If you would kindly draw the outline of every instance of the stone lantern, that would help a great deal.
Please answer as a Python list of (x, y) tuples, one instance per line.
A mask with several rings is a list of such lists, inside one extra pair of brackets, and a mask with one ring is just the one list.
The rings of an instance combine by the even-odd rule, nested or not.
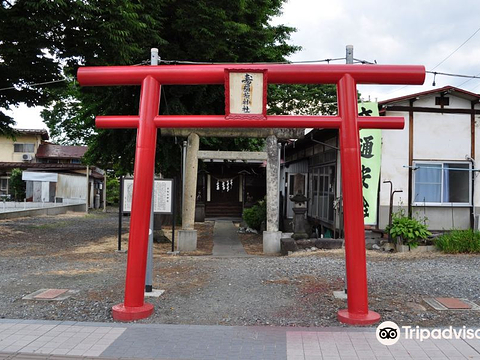
[(306, 203), (308, 199), (302, 192), (301, 190), (298, 190), (297, 194), (289, 198), (294, 204), (293, 208), (294, 216), (294, 232), (292, 236), (293, 239), (298, 240), (303, 239), (307, 239), (308, 235), (305, 228), (306, 226), (305, 214), (307, 210)]

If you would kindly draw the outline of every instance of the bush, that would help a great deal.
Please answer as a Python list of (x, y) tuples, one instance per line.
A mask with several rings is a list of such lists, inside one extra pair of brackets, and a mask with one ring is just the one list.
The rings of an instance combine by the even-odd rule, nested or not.
[(13, 192), (13, 197), (15, 201), (23, 201), (26, 195), (25, 196), (26, 188), (26, 182), (22, 180), (22, 173), (21, 169), (17, 168), (13, 168), (11, 173), (10, 180), (10, 187), (12, 194)]
[(414, 247), (418, 246), (420, 240), (425, 239), (432, 234), (428, 230), (426, 225), (414, 218), (410, 218), (405, 215), (404, 211), (399, 211), (399, 212), (392, 214), (392, 225), (387, 227), (387, 231), (393, 239), (400, 237), (404, 244), (409, 246)]
[(260, 230), (262, 222), (266, 221), (266, 201), (262, 200), (264, 201), (259, 201), (257, 205), (255, 205), (250, 208), (244, 209), (242, 217), (243, 219), (249, 227), (256, 230)]
[(453, 230), (449, 232), (442, 235), (435, 240), (435, 244), (438, 248), (444, 252), (453, 254), (458, 253), (480, 253), (480, 232), (469, 229), (470, 230)]
[(107, 191), (107, 195), (106, 193), (107, 200), (107, 204), (110, 205), (114, 205), (119, 203), (119, 181), (117, 178), (113, 177), (107, 177), (107, 185), (106, 183)]

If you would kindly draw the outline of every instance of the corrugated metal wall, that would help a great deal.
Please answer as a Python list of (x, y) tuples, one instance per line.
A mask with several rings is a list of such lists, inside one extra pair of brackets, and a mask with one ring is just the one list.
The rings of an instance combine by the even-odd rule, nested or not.
[(85, 200), (86, 198), (86, 180), (85, 176), (79, 176), (71, 175), (59, 174), (58, 178), (56, 196), (65, 200), (67, 199), (78, 200), (80, 199)]

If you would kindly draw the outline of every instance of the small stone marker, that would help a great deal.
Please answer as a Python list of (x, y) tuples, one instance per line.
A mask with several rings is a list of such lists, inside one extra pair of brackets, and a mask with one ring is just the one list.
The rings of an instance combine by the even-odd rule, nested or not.
[(341, 290), (339, 291), (334, 291), (333, 294), (336, 299), (347, 299), (348, 297), (346, 292), (344, 291), (346, 290)]
[(472, 306), (456, 298), (435, 298), (437, 301), (449, 309), (470, 309), (473, 307)]
[(154, 289), (150, 292), (146, 292), (144, 293), (145, 297), (159, 297), (166, 291), (164, 290)]

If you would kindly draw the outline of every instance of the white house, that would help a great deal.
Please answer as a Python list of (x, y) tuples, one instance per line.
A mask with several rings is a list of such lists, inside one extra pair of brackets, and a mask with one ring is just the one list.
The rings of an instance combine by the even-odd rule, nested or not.
[[(403, 130), (381, 130), (381, 159), (378, 201), (377, 219), (371, 228), (385, 229), (389, 222), (389, 211), (391, 192), (390, 181), (395, 192), (393, 199), (394, 211), (401, 209), (420, 219), (428, 218), (427, 224), (432, 231), (455, 228), (462, 229), (477, 226), (476, 214), (480, 214), (480, 179), (478, 175), (480, 167), (480, 95), (450, 86), (379, 102), (380, 115), (405, 117), (405, 126)], [(292, 219), (291, 202), (287, 199), (295, 193), (297, 177), (306, 189), (308, 200), (307, 218), (313, 227), (324, 234), (342, 234), (343, 221), (341, 181), (348, 183), (348, 179), (341, 179), (338, 130), (329, 129), (314, 129), (303, 138), (286, 146), (284, 153), (285, 162), (281, 170), (281, 207), (284, 221), (287, 225)]]
[(394, 206), (403, 208), (409, 213), (420, 218), (427, 217), (429, 229), (436, 230), (459, 228), (468, 228), (473, 226), (480, 202), (480, 184), (477, 169), (480, 165), (474, 161), (480, 158), (479, 130), (480, 110), (480, 96), (452, 86), (442, 88), (379, 102), (381, 114), (388, 116), (401, 116), (405, 118), (405, 128), (400, 131), (382, 131), (382, 154), (379, 205), (379, 227), (384, 228), (388, 223), (388, 212), (390, 201), (390, 184), (383, 181), (391, 181), (395, 190), (403, 191), (394, 195)]

